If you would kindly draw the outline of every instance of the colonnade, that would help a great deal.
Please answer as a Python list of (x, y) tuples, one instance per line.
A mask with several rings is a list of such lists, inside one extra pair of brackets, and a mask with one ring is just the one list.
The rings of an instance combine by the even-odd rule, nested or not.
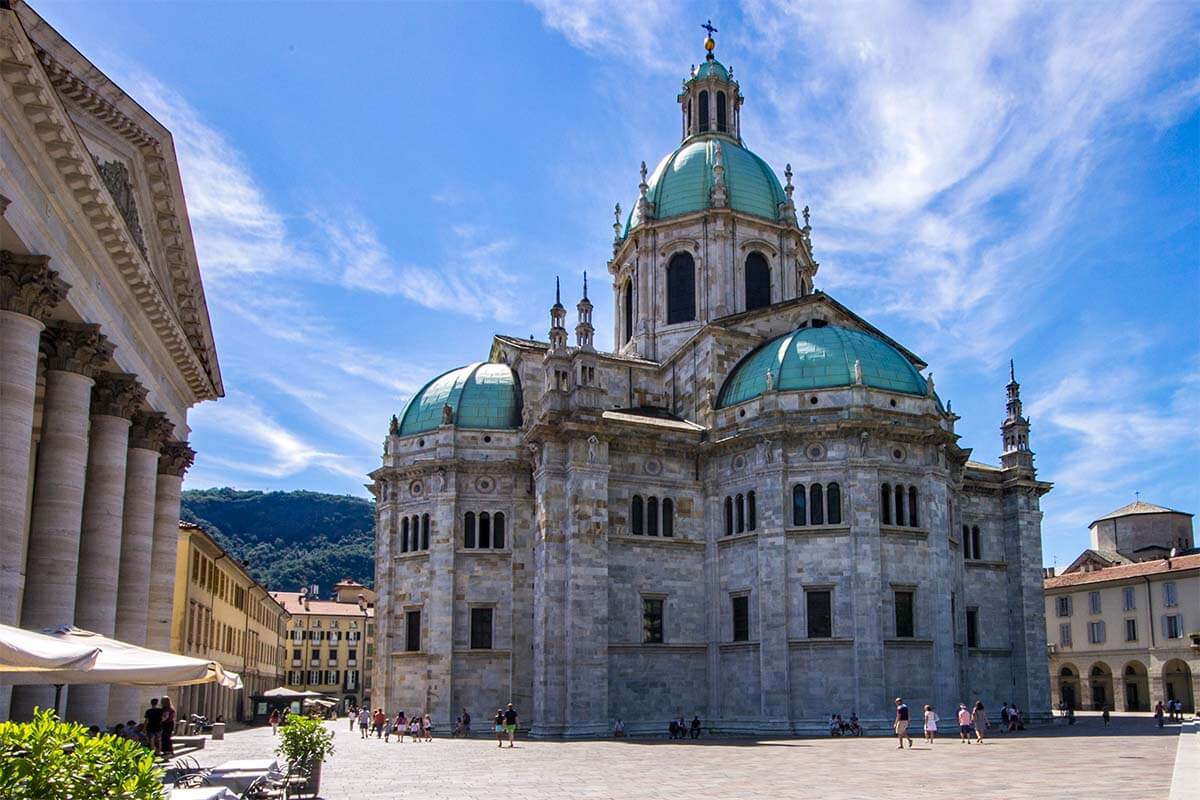
[[(131, 643), (164, 650), (168, 648), (182, 478), (195, 455), (186, 442), (174, 440), (174, 426), (165, 415), (147, 407), (147, 390), (134, 375), (111, 370), (114, 346), (96, 324), (51, 320), (52, 311), (67, 298), (69, 287), (50, 266), (48, 257), (0, 251), (0, 413), (0, 622), (34, 630), (69, 624)], [(95, 725), (140, 718), (146, 689), (101, 685), (66, 689), (66, 718)], [(51, 707), (55, 690), (48, 686), (16, 686), (0, 688), (0, 720), (28, 718), (35, 706)], [(45, 381), (42, 399), (38, 404), (39, 377)]]

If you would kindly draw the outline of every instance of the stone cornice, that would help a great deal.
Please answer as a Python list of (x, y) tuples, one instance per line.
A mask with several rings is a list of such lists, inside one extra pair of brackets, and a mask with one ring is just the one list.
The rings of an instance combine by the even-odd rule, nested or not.
[(129, 443), (129, 448), (133, 448), (160, 451), (169, 439), (174, 430), (174, 426), (163, 413), (139, 411), (133, 415)]
[(171, 475), (182, 478), (184, 474), (193, 464), (196, 453), (186, 441), (168, 441), (161, 447), (158, 470), (159, 474)]
[(70, 286), (58, 277), (58, 273), (48, 267), (49, 257), (40, 255), (20, 255), (0, 249), (0, 310), (15, 312), (45, 322), (53, 308), (65, 298)]
[[(32, 128), (38, 143), (55, 167), (97, 235), (197, 399), (216, 399), (222, 391), (213, 348), (199, 330), (188, 331), (183, 322), (190, 312), (203, 310), (202, 290), (178, 303), (179, 314), (172, 308), (97, 171), (96, 165), (69, 117), (38, 53), (45, 54), (28, 39), (15, 15), (0, 14), (0, 78), (10, 85), (20, 110)], [(169, 193), (169, 187), (162, 173), (155, 174), (153, 154), (143, 151), (152, 184)], [(178, 219), (173, 207), (161, 206), (155, 197), (160, 234), (164, 215), (175, 218), (172, 224), (178, 228)], [(59, 67), (56, 71), (66, 97), (78, 89), (66, 78), (71, 74)], [(106, 112), (98, 118), (129, 129), (112, 114)], [(198, 286), (198, 277), (183, 275), (182, 286)], [(169, 262), (172, 250), (171, 239), (165, 239)]]
[(96, 382), (92, 389), (91, 414), (112, 416), (130, 420), (146, 398), (148, 390), (139, 383), (135, 375), (126, 373), (102, 372), (96, 375)]
[(41, 348), (46, 357), (46, 369), (74, 372), (90, 377), (111, 358), (115, 348), (100, 331), (100, 325), (88, 323), (58, 322), (48, 327), (42, 334)]

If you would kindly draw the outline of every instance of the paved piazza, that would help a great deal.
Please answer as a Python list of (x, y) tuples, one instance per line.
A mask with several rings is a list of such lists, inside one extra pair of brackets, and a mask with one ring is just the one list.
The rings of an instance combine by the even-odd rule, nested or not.
[[(917, 739), (915, 749), (898, 752), (893, 741), (879, 736), (860, 739), (789, 739), (752, 742), (722, 739), (676, 742), (666, 739), (618, 741), (518, 741), (516, 749), (499, 751), (492, 740), (437, 740), (429, 744), (363, 741), (341, 721), (334, 726), (338, 751), (325, 766), (321, 795), (324, 800), (354, 800), (367, 797), (480, 800), (514, 796), (526, 800), (549, 798), (611, 798), (622, 800), (649, 798), (783, 798), (804, 795), (846, 799), (896, 796), (896, 787), (913, 797), (1014, 798), (1088, 798), (1152, 800), (1169, 796), (1180, 726), (1157, 729), (1148, 717), (1116, 718), (1106, 731), (1097, 719), (1084, 718), (1072, 729), (1056, 725), (1020, 734), (996, 735), (983, 746), (966, 746), (947, 736), (930, 747)], [(198, 755), (205, 766), (229, 759), (267, 756), (273, 746), (269, 729), (253, 729), (230, 734), (224, 742), (212, 742)]]

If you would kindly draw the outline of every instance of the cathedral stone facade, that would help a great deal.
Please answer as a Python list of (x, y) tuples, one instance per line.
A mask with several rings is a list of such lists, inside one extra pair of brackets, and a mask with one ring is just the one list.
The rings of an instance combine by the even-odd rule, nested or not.
[(618, 718), (632, 731), (660, 731), (670, 717), (698, 715), (719, 732), (822, 732), (831, 713), (856, 711), (868, 725), (885, 726), (895, 696), (935, 705), (945, 718), (959, 701), (1013, 702), (1035, 717), (1049, 712), (1039, 499), (1051, 486), (1036, 477), (1016, 379), (1009, 382), (1000, 466), (974, 463), (954, 432), (957, 418), (939, 399), (922, 360), (830, 296), (817, 290), (807, 207), (797, 216), (789, 167), (784, 182), (744, 145), (740, 129), (743, 97), (731, 71), (714, 58), (710, 38), (706, 60), (687, 77), (678, 96), (682, 144), (641, 180), (636, 205), (623, 221), (618, 206), (609, 271), (615, 310), (614, 353), (596, 350), (586, 281), (570, 344), (566, 310), (557, 296), (547, 342), (496, 335), (486, 361), (449, 371), (428, 383), (391, 422), (381, 467), (370, 475), (377, 502), (377, 640), (372, 705), (429, 712), (443, 725), (467, 708), (478, 720), (511, 700), (535, 736), (606, 736)]

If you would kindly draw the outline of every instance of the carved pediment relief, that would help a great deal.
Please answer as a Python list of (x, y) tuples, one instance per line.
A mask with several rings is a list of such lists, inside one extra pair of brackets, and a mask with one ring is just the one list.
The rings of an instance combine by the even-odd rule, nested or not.
[(128, 167), (120, 160), (102, 161), (99, 157), (92, 155), (100, 176), (108, 190), (132, 237), (139, 248), (143, 256), (147, 254), (145, 240), (138, 213), (134, 189)]

